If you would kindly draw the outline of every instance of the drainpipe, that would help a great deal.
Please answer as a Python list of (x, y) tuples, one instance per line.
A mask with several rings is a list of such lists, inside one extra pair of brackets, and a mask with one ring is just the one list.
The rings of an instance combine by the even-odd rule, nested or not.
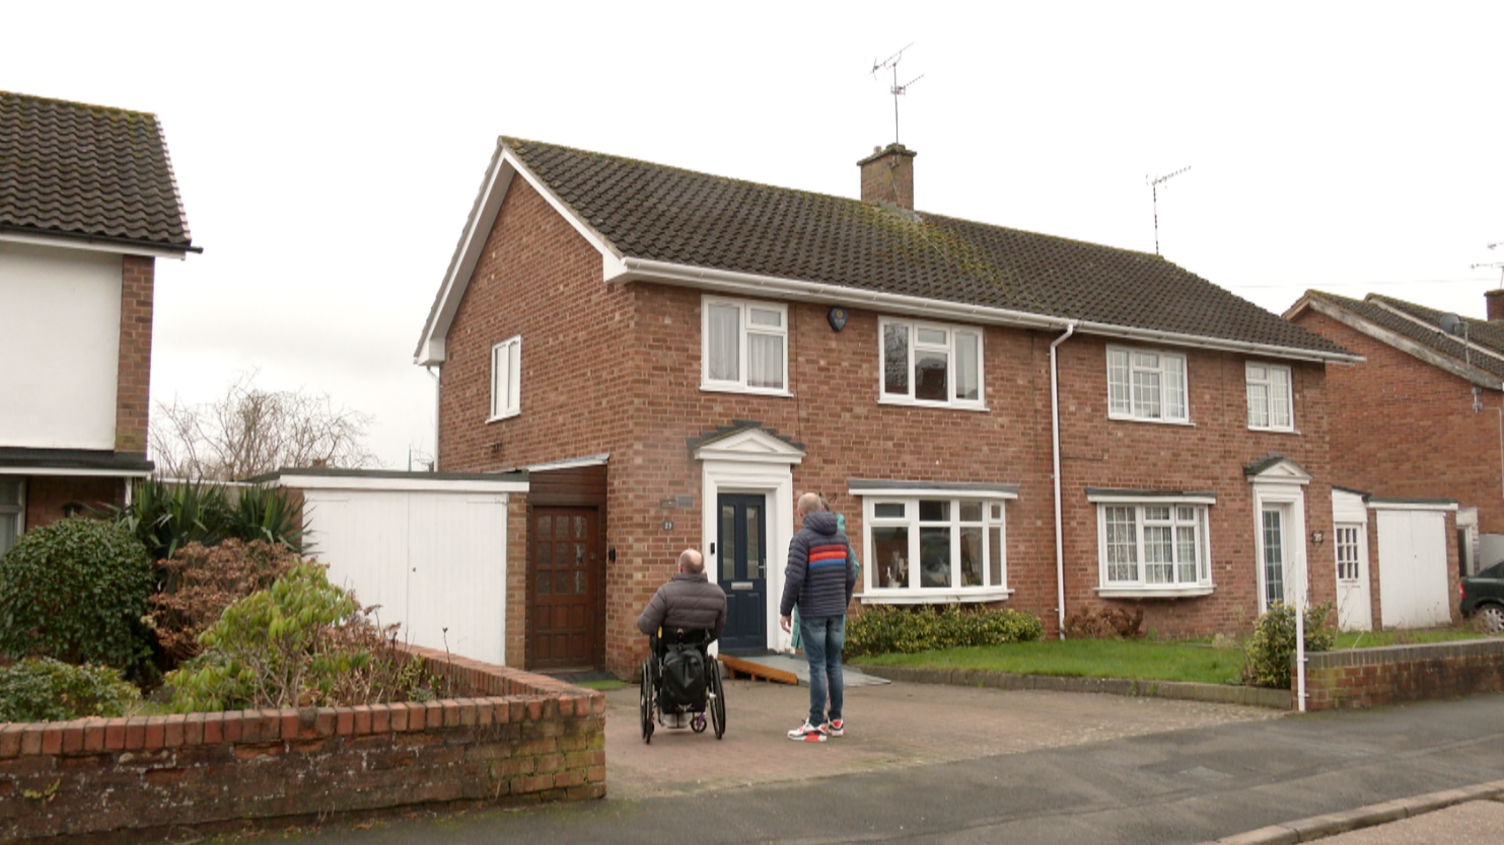
[(441, 369), (436, 372), (432, 365), (425, 365), (425, 371), (433, 378), (435, 387), (435, 399), (434, 403), (435, 411), (435, 438), (433, 450), (433, 461), (432, 472), (438, 472), (439, 458), (439, 436), (440, 418), (439, 414), (441, 397)]
[(1058, 365), (1057, 358), (1057, 347), (1074, 334), (1078, 323), (1072, 321), (1067, 326), (1065, 333), (1051, 343), (1049, 349), (1051, 388), (1051, 415), (1052, 433), (1055, 548), (1057, 583), (1058, 627), (1060, 640), (1065, 638), (1065, 622), (1066, 614), (1064, 580), (1062, 495)]

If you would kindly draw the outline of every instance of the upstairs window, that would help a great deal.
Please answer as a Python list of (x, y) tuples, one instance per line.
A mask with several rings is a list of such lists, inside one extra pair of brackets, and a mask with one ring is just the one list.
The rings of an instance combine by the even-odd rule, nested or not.
[(880, 321), (881, 359), (881, 401), (895, 403), (978, 408), (982, 408), (982, 333), (979, 329), (885, 319)]
[(1153, 350), (1107, 347), (1109, 418), (1184, 423), (1189, 422), (1187, 394), (1186, 361), (1184, 355)]
[(787, 394), (787, 305), (712, 297), (702, 299), (702, 387), (706, 389)]
[(1248, 428), (1253, 429), (1283, 431), (1293, 431), (1291, 371), (1290, 367), (1249, 362), (1246, 366), (1246, 381), (1248, 416)]
[(493, 346), (491, 358), (492, 369), (491, 386), (491, 410), (490, 421), (515, 416), (520, 413), (520, 335)]

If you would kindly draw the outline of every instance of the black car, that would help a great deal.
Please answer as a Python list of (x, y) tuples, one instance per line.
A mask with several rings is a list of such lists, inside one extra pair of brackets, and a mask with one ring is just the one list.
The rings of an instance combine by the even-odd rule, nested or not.
[(1504, 631), (1504, 560), (1474, 574), (1460, 579), (1460, 611), (1466, 617), (1476, 616), (1479, 626), (1488, 634), (1498, 634)]

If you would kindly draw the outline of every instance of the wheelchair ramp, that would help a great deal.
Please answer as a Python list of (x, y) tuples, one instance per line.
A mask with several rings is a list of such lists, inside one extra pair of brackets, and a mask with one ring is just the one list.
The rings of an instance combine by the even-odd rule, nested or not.
[[(722, 654), (718, 658), (731, 673), (731, 677), (744, 677), (778, 683), (809, 686), (808, 665), (802, 656), (779, 654), (755, 656), (734, 656)], [(843, 684), (847, 687), (888, 684), (888, 680), (865, 674), (852, 666), (843, 666)]]

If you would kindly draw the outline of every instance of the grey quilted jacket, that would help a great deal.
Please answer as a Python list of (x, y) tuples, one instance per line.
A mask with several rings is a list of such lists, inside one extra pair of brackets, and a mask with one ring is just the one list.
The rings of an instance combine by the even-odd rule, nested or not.
[(706, 573), (680, 573), (659, 588), (637, 621), (637, 626), (642, 633), (651, 635), (661, 628), (709, 629), (712, 639), (719, 639), (726, 622), (726, 596), (720, 586), (709, 583)]

